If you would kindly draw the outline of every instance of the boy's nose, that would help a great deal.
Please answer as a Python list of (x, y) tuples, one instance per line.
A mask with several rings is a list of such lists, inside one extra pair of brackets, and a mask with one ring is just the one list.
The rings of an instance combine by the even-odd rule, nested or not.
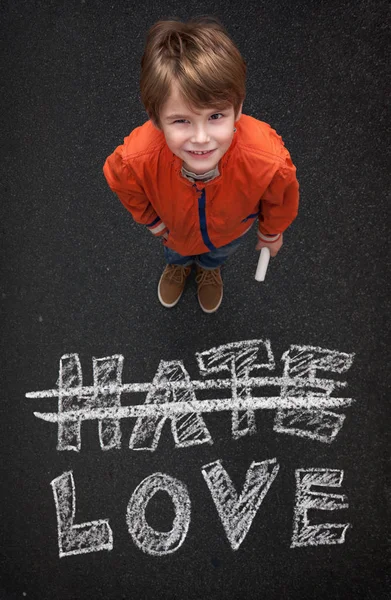
[(191, 139), (191, 141), (195, 143), (199, 143), (200, 141), (204, 142), (205, 140), (206, 142), (209, 140), (209, 136), (206, 130), (199, 128), (194, 134)]

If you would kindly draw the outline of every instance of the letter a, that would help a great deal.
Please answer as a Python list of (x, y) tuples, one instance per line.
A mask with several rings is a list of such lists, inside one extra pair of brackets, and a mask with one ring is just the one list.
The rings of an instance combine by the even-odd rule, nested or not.
[[(158, 404), (172, 402), (189, 402), (197, 400), (190, 377), (184, 366), (182, 361), (161, 361), (144, 404)], [(196, 412), (177, 417), (171, 417), (172, 431), (176, 447), (183, 447), (207, 443), (213, 443), (209, 432), (201, 415)], [(136, 450), (147, 450), (154, 451), (158, 444), (163, 426), (168, 417), (159, 415), (155, 416), (138, 417), (129, 442), (129, 448)]]

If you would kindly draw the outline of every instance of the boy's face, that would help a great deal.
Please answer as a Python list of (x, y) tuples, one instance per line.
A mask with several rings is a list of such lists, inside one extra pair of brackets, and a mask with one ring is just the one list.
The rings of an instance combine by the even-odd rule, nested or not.
[[(242, 104), (235, 119), (233, 106), (228, 109), (220, 112), (210, 109), (194, 112), (188, 109), (179, 94), (177, 88), (173, 85), (172, 92), (168, 100), (163, 107), (160, 118), (167, 145), (174, 154), (183, 160), (183, 166), (190, 171), (199, 174), (209, 171), (215, 167), (228, 149), (233, 139), (235, 121), (240, 120)], [(213, 152), (204, 156), (195, 156), (188, 151), (205, 151), (213, 150)], [(183, 117), (168, 118), (175, 114)]]

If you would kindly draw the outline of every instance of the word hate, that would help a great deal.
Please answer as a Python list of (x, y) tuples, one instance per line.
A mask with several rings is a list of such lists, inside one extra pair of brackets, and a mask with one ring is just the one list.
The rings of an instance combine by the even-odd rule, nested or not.
[[(121, 419), (135, 417), (136, 421), (129, 442), (130, 449), (153, 451), (157, 448), (164, 423), (169, 417), (176, 448), (202, 444), (212, 444), (213, 440), (201, 413), (232, 411), (232, 439), (256, 432), (255, 410), (276, 410), (274, 431), (308, 438), (330, 444), (341, 429), (346, 416), (331, 410), (349, 406), (355, 401), (351, 398), (331, 397), (332, 392), (337, 388), (345, 387), (347, 383), (317, 377), (318, 371), (341, 374), (351, 367), (354, 355), (318, 347), (293, 345), (282, 355), (283, 373), (281, 377), (260, 376), (258, 371), (275, 369), (275, 361), (269, 340), (257, 339), (226, 344), (195, 354), (201, 376), (205, 377), (221, 373), (222, 379), (191, 380), (182, 360), (160, 361), (152, 383), (122, 384), (123, 356), (118, 354), (102, 358), (93, 358), (93, 386), (83, 386), (82, 370), (78, 354), (65, 354), (60, 359), (58, 385), (56, 389), (26, 393), (27, 398), (58, 398), (58, 411), (54, 413), (34, 412), (35, 416), (46, 421), (58, 423), (58, 450), (81, 451), (81, 423), (87, 420), (97, 420), (99, 424), (99, 442), (102, 450), (121, 449)], [(121, 406), (121, 394), (147, 392), (145, 402), (141, 405)], [(230, 394), (228, 398), (198, 400), (195, 392), (199, 390), (227, 390)], [(279, 396), (253, 396), (253, 389), (279, 387)]]

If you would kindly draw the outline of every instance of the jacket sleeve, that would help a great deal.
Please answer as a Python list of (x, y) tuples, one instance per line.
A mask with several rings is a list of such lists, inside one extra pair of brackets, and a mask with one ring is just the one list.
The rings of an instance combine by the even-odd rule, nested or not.
[(268, 187), (262, 196), (260, 206), (258, 236), (262, 241), (271, 242), (276, 241), (295, 219), (298, 213), (299, 197), (299, 184), (296, 177), (296, 168), (293, 164), (287, 150), (286, 149), (285, 161), (280, 165)]
[(167, 228), (155, 211), (152, 205), (145, 194), (141, 184), (139, 184), (130, 165), (124, 162), (122, 156), (122, 152), (123, 146), (119, 146), (106, 160), (103, 169), (103, 173), (111, 190), (115, 192), (121, 202), (127, 210), (131, 213), (135, 222), (145, 225), (155, 236), (161, 236), (167, 233)]

